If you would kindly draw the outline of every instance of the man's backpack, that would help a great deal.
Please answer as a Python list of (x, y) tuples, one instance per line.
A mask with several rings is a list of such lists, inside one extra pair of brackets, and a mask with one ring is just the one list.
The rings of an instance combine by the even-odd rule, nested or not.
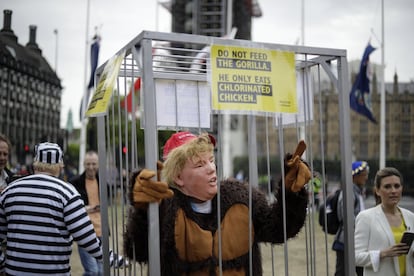
[[(342, 190), (338, 189), (332, 194), (328, 196), (326, 200), (326, 204), (322, 204), (319, 209), (319, 223), (322, 228), (323, 231), (329, 234), (336, 234), (342, 222), (338, 219), (337, 212), (338, 199), (341, 191)], [(325, 224), (325, 216), (326, 217), (326, 226)]]

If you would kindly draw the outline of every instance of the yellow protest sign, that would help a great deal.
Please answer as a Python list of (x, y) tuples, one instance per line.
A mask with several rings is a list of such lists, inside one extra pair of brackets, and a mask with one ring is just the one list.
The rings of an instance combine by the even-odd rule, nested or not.
[(125, 55), (125, 51), (117, 56), (116, 55), (111, 58), (106, 65), (100, 78), (96, 89), (91, 101), (86, 112), (86, 116), (91, 116), (106, 113), (109, 103), (111, 99), (113, 90), (115, 83), (117, 77), (123, 60)]
[(211, 50), (211, 73), (212, 107), (215, 110), (228, 111), (264, 112), (297, 113), (297, 108), (296, 84), (295, 63), (295, 56), (293, 52), (242, 47), (238, 47), (218, 45), (212, 45)]

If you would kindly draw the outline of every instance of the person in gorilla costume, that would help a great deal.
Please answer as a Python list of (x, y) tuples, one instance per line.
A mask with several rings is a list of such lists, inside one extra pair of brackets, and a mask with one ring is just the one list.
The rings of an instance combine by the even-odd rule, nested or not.
[[(127, 256), (141, 263), (148, 262), (148, 228), (149, 220), (147, 212), (148, 204), (152, 202), (159, 202), (161, 272), (163, 276), (184, 275), (220, 275), (218, 222), (220, 223), (221, 241), (221, 259), (222, 275), (249, 275), (249, 252), (251, 251), (253, 263), (252, 267), (253, 275), (262, 275), (261, 256), (258, 242), (265, 242), (280, 244), (285, 242), (284, 229), (286, 229), (286, 239), (294, 237), (299, 233), (305, 222), (308, 196), (305, 186), (311, 178), (309, 167), (300, 157), (307, 145), (301, 140), (294, 154), (286, 154), (285, 159), (285, 205), (283, 205), (281, 180), (275, 194), (276, 200), (269, 204), (265, 194), (252, 187), (251, 231), (249, 231), (249, 185), (233, 179), (226, 179), (218, 183), (214, 156), (215, 138), (205, 133), (197, 136), (189, 132), (177, 132), (171, 136), (164, 146), (164, 163), (158, 162), (156, 172), (144, 168), (132, 174), (129, 195), (132, 205), (129, 213), (124, 240), (124, 249)], [(220, 201), (220, 212), (217, 211), (218, 189)], [(283, 211), (286, 211), (286, 226), (283, 225)], [(216, 218), (220, 214), (220, 221)]]

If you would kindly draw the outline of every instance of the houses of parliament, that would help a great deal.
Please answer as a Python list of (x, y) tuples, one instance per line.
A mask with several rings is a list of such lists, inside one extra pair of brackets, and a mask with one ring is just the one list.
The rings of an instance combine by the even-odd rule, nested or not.
[[(386, 160), (414, 160), (414, 131), (410, 131), (414, 125), (414, 81), (403, 83), (398, 82), (398, 76), (395, 72), (393, 83), (385, 83), (386, 105), (385, 134), (386, 139), (385, 146)], [(325, 80), (319, 91), (314, 92), (313, 103), (313, 119), (310, 124), (311, 141), (313, 158), (320, 159), (323, 154), (326, 160), (340, 160), (340, 136), (338, 111), (340, 104), (350, 104), (338, 102), (338, 93), (329, 82)], [(353, 157), (357, 159), (379, 159), (380, 151), (380, 84), (374, 72), (371, 84), (371, 102), (373, 114), (377, 121), (376, 125), (364, 116), (363, 116), (350, 109), (350, 130)], [(285, 152), (295, 148), (298, 138), (298, 129), (283, 129)], [(258, 136), (259, 144), (258, 154), (266, 152), (266, 137)], [(260, 119), (257, 123), (258, 133), (264, 133), (266, 128), (265, 119)], [(274, 143), (269, 145), (271, 152), (279, 153), (278, 144)], [(278, 130), (269, 132), (277, 141)], [(355, 78), (356, 72), (351, 71), (351, 78)], [(309, 141), (308, 135), (305, 140)]]

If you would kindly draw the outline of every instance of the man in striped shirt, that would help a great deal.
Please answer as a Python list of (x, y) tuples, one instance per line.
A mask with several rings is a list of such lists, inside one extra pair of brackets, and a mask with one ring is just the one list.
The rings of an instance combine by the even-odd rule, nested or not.
[(34, 174), (19, 179), (11, 183), (0, 195), (0, 243), (6, 241), (5, 256), (0, 256), (2, 269), (8, 275), (70, 275), (70, 258), (72, 251), (72, 243), (74, 239), (79, 246), (84, 248), (98, 260), (102, 260), (102, 250), (79, 194), (74, 187), (58, 178), (63, 167), (63, 152), (57, 144), (45, 142), (36, 146), (33, 166)]

